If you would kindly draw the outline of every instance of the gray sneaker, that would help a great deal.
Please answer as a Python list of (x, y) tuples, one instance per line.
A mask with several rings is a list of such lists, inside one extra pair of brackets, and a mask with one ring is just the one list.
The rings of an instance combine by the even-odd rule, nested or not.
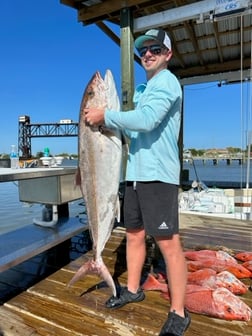
[(174, 312), (169, 312), (168, 317), (160, 332), (159, 336), (183, 336), (185, 332), (188, 328), (191, 322), (191, 319), (189, 314), (187, 310), (185, 308), (185, 316), (184, 318), (178, 315)]
[(112, 296), (109, 300), (107, 300), (105, 304), (107, 308), (119, 308), (129, 303), (139, 302), (144, 300), (145, 299), (145, 295), (142, 289), (138, 289), (137, 293), (133, 293), (129, 291), (128, 291), (127, 287), (123, 287), (121, 290), (119, 297)]

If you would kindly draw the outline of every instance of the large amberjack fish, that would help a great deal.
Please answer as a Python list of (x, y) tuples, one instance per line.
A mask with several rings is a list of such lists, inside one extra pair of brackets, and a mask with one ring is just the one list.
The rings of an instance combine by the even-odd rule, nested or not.
[(92, 248), (93, 252), (93, 258), (80, 267), (70, 282), (69, 286), (89, 273), (95, 273), (105, 280), (112, 291), (113, 295), (116, 295), (116, 288), (112, 277), (102, 258), (102, 252), (110, 236), (114, 225), (115, 219), (119, 214), (120, 207), (118, 193), (121, 169), (122, 149), (121, 135), (119, 131), (113, 130), (109, 130), (103, 127), (96, 127), (89, 125), (85, 122), (84, 108), (88, 107), (105, 108), (107, 107), (115, 111), (119, 111), (120, 105), (113, 77), (111, 72), (107, 70), (104, 81), (99, 72), (96, 72), (86, 87), (81, 104), (79, 122), (79, 136), (78, 140), (79, 152), (79, 161), (76, 179), (76, 183), (80, 185), (81, 191), (86, 205), (89, 228), (93, 244)]

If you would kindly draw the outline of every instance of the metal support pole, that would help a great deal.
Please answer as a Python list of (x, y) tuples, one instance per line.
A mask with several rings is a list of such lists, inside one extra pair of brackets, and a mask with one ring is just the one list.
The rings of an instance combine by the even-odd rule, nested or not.
[(182, 99), (181, 116), (181, 124), (180, 129), (178, 142), (179, 152), (179, 156), (181, 168), (180, 175), (180, 184), (182, 187), (183, 177), (183, 159), (184, 141), (183, 137), (184, 131), (184, 95), (184, 86), (182, 86)]

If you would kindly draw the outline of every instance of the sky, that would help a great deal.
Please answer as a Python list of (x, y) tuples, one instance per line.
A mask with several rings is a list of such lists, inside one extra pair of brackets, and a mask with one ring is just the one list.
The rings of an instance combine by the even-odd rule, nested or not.
[[(62, 119), (71, 119), (78, 122), (80, 104), (85, 87), (92, 76), (98, 69), (104, 76), (106, 69), (112, 70), (120, 98), (120, 48), (104, 33), (95, 25), (85, 26), (77, 20), (77, 11), (60, 3), (60, 0), (45, 0), (41, 1), (31, 0), (0, 1), (0, 114), (1, 118), (0, 129), (0, 153), (9, 153), (12, 144), (18, 145), (18, 118), (22, 115), (29, 115), (31, 123), (57, 122)], [(250, 109), (250, 84), (238, 85), (223, 85), (219, 88), (217, 83), (212, 83), (184, 86), (184, 149), (191, 148), (201, 149), (235, 147), (245, 148), (247, 135), (250, 131), (250, 121), (248, 110)], [(33, 155), (48, 146), (52, 155), (62, 153), (77, 154), (77, 137), (61, 137), (59, 138), (32, 138), (31, 142)], [(146, 81), (144, 70), (135, 62), (135, 85)], [(112, 26), (113, 31), (119, 33), (118, 27)]]

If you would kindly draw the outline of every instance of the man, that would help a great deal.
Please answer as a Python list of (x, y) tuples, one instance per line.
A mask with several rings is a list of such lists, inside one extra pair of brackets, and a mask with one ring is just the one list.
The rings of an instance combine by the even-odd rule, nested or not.
[(128, 278), (126, 287), (122, 288), (119, 297), (112, 296), (106, 303), (107, 308), (118, 308), (128, 303), (139, 302), (145, 298), (144, 294), (140, 287), (141, 274), (146, 255), (145, 240), (146, 234), (154, 237), (164, 258), (171, 300), (170, 310), (167, 320), (161, 329), (160, 336), (183, 336), (190, 323), (190, 316), (184, 307), (185, 291), (187, 279), (187, 269), (179, 235), (178, 212), (178, 192), (180, 169), (180, 164), (178, 152), (178, 140), (181, 116), (182, 92), (178, 81), (174, 75), (167, 69), (168, 63), (172, 56), (171, 42), (167, 34), (162, 29), (152, 29), (136, 39), (135, 46), (141, 58), (142, 65), (146, 72), (147, 84), (142, 84), (136, 88), (134, 96), (135, 110), (117, 112), (106, 109), (86, 108), (86, 121), (92, 125), (99, 125), (105, 123), (106, 127), (120, 129), (130, 138), (130, 145), (127, 164), (126, 177), (126, 186), (124, 202), (124, 223), (126, 230), (126, 254)]

